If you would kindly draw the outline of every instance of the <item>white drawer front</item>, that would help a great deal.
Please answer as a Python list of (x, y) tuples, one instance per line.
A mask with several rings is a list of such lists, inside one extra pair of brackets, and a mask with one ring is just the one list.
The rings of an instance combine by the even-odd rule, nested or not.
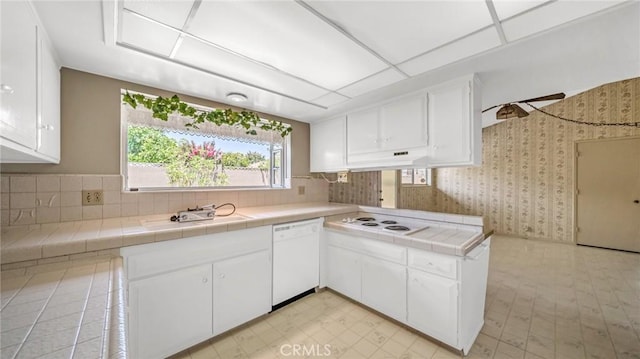
[(367, 240), (362, 242), (362, 249), (363, 253), (368, 255), (374, 257), (386, 260), (403, 265), (407, 265), (407, 249), (403, 247), (396, 245), (382, 242), (374, 240)]
[(457, 261), (455, 257), (442, 255), (435, 253), (413, 249), (409, 249), (408, 258), (408, 263), (409, 267), (422, 270), (434, 274), (453, 279), (457, 279)]
[(125, 259), (125, 267), (128, 280), (135, 279), (190, 266), (211, 262), (244, 254), (271, 248), (271, 227), (259, 227), (250, 229), (179, 239), (169, 241), (143, 245), (127, 248), (122, 253)]
[(354, 234), (344, 233), (338, 233), (331, 231), (326, 231), (328, 243), (331, 246), (339, 247), (351, 250), (374, 257), (390, 261), (399, 264), (406, 265), (407, 261), (407, 251), (405, 247), (383, 242), (378, 240), (366, 238), (361, 238)]

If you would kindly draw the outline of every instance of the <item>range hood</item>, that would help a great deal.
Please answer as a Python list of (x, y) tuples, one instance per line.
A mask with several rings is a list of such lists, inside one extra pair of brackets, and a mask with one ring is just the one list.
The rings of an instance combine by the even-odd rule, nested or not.
[(372, 153), (354, 154), (348, 156), (346, 169), (355, 172), (364, 171), (389, 170), (415, 168), (425, 168), (429, 167), (429, 150), (426, 146), (419, 148), (413, 148), (397, 151), (384, 151)]

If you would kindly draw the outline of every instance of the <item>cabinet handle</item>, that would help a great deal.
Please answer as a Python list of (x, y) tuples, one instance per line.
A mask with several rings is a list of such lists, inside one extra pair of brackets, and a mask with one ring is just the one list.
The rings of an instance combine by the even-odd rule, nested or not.
[(220, 274), (220, 278), (225, 278), (225, 274)]
[(51, 131), (55, 130), (53, 125), (46, 124), (48, 125), (41, 125), (40, 128), (44, 130)]
[(10, 86), (6, 84), (0, 84), (0, 93), (7, 94), (13, 94), (14, 92), (13, 88)]
[(208, 278), (207, 277), (203, 277), (202, 282), (203, 283), (207, 283), (208, 282)]

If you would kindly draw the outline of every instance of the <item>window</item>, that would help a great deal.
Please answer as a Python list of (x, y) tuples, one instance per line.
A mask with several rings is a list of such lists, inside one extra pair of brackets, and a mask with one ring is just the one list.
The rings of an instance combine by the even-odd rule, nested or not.
[(401, 185), (422, 185), (431, 186), (432, 171), (429, 167), (429, 169), (406, 169), (400, 170), (401, 174)]
[[(168, 122), (153, 118), (150, 111), (140, 106), (135, 110), (126, 104), (122, 104), (123, 143), (122, 168), (126, 183), (126, 188), (132, 190), (146, 190), (198, 188), (277, 188), (288, 187), (289, 183), (288, 169), (290, 163), (289, 156), (290, 136), (283, 138), (279, 133), (257, 129), (257, 135), (246, 134), (246, 130), (227, 126), (218, 126), (210, 123), (200, 124), (197, 129), (184, 126), (192, 120), (178, 115), (171, 115)], [(204, 110), (210, 109), (198, 106)]]

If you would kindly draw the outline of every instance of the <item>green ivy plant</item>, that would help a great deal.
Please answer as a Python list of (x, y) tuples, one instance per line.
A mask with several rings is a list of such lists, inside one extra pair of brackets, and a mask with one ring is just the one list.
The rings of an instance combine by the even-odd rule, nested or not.
[(152, 116), (157, 119), (168, 121), (169, 116), (177, 112), (181, 115), (192, 118), (193, 122), (184, 125), (188, 127), (198, 128), (198, 124), (209, 122), (213, 123), (219, 126), (223, 125), (236, 126), (244, 128), (247, 134), (257, 135), (256, 127), (266, 131), (271, 131), (278, 132), (283, 138), (292, 132), (292, 128), (283, 124), (282, 122), (273, 120), (262, 120), (256, 113), (244, 110), (239, 112), (231, 109), (214, 109), (210, 111), (206, 111), (200, 110), (180, 100), (177, 95), (167, 98), (159, 96), (156, 98), (149, 98), (141, 94), (135, 93), (132, 94), (127, 91), (123, 96), (123, 102), (128, 104), (135, 109), (139, 104), (152, 111)]

